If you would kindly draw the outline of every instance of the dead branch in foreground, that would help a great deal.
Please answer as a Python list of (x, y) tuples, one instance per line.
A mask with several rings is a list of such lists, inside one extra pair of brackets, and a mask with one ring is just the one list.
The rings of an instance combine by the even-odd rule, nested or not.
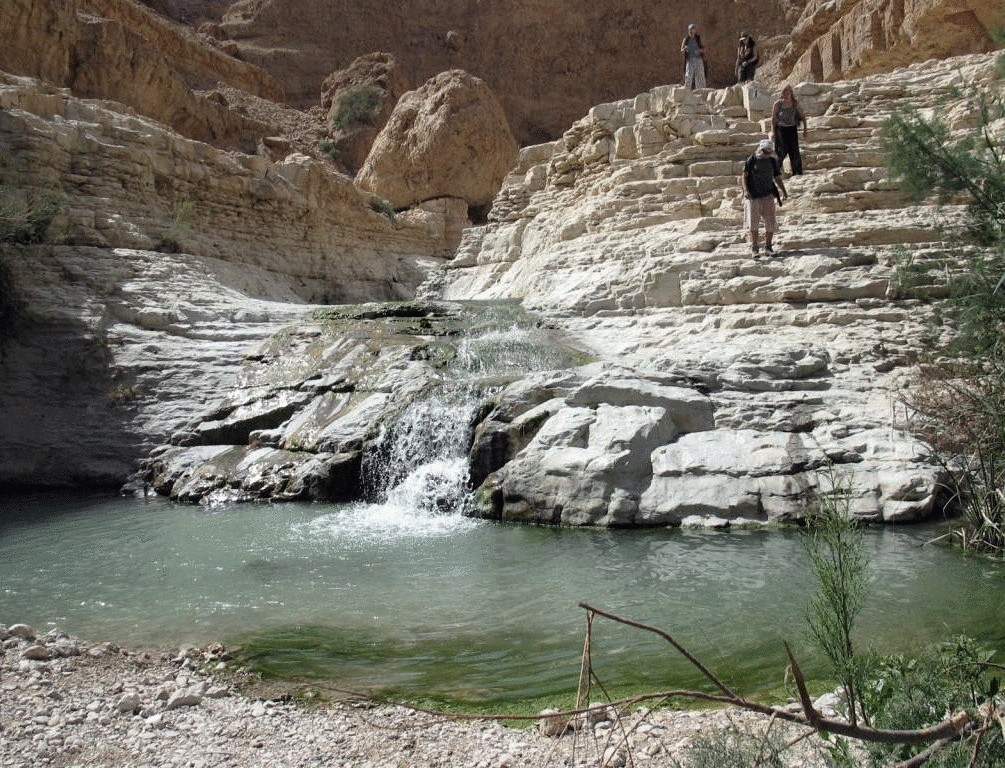
[[(782, 720), (811, 728), (817, 732), (825, 732), (861, 741), (908, 745), (931, 744), (929, 748), (902, 764), (897, 768), (914, 768), (921, 765), (942, 749), (974, 731), (974, 725), (967, 711), (961, 711), (930, 727), (913, 730), (893, 730), (872, 728), (826, 717), (814, 707), (802, 672), (788, 644), (784, 644), (798, 692), (802, 711), (798, 713), (750, 700), (734, 692), (667, 631), (611, 613), (582, 602), (578, 605), (588, 613), (588, 633), (592, 628), (592, 616), (598, 616), (657, 635), (669, 643), (721, 693), (716, 694), (694, 691), (666, 691), (643, 697), (647, 699), (681, 697), (723, 703), (767, 716), (775, 720)], [(592, 670), (592, 665), (585, 660), (582, 668)], [(632, 703), (632, 699), (617, 703), (622, 705)], [(581, 683), (580, 705), (583, 699)]]

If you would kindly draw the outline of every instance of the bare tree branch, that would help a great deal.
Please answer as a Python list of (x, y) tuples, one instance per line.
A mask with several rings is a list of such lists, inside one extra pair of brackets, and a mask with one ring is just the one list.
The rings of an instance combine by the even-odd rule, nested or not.
[(584, 603), (580, 601), (579, 606), (587, 611), (604, 617), (616, 622), (635, 627), (655, 634), (666, 640), (712, 683), (716, 687), (727, 696), (737, 698), (739, 697), (720, 680), (703, 664), (695, 657), (670, 634), (661, 629), (612, 614)]
[(879, 729), (824, 717), (813, 707), (802, 673), (787, 643), (786, 648), (795, 680), (799, 691), (803, 712), (795, 714), (779, 708), (762, 704), (745, 698), (733, 692), (699, 661), (670, 634), (664, 630), (632, 620), (580, 603), (580, 607), (616, 622), (648, 631), (665, 639), (724, 694), (719, 695), (696, 692), (687, 694), (664, 692), (659, 696), (690, 695), (702, 700), (722, 702), (782, 720), (810, 726), (817, 730), (863, 741), (893, 744), (924, 744), (945, 739), (956, 740), (972, 727), (970, 715), (964, 710), (928, 728), (912, 730), (895, 730)]
[(923, 765), (936, 754), (949, 746), (957, 740), (956, 736), (950, 738), (940, 739), (932, 744), (928, 748), (907, 760), (897, 764), (892, 768), (918, 768)]

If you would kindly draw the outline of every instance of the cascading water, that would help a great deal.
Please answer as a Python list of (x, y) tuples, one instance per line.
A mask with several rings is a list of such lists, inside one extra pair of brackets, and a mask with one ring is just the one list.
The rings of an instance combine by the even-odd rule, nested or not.
[(467, 458), (473, 414), (487, 396), (507, 382), (528, 372), (568, 367), (580, 360), (511, 305), (488, 305), (477, 307), (465, 334), (450, 345), (449, 361), (435, 385), (422, 397), (407, 405), (392, 424), (386, 425), (363, 457), (365, 483), (370, 502), (353, 504), (311, 522), (307, 535), (370, 539), (400, 536), (420, 537), (439, 536), (476, 526), (480, 523), (462, 516), (470, 498)]

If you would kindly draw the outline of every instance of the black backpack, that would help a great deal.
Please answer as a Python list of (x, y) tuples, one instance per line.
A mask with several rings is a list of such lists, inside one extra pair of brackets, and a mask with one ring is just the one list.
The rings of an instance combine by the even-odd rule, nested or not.
[(746, 161), (744, 167), (744, 173), (747, 177), (747, 188), (752, 198), (761, 198), (774, 195), (780, 204), (780, 193), (774, 182), (774, 177), (780, 174), (780, 165), (776, 157), (772, 156), (764, 157), (759, 157), (757, 153), (753, 153)]

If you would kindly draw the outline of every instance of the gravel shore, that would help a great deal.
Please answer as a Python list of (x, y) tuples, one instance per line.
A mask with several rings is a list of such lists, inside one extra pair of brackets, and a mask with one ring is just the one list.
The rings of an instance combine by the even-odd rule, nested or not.
[[(513, 728), (491, 721), (453, 719), (403, 707), (341, 702), (309, 706), (287, 700), (269, 700), (236, 685), (232, 674), (222, 674), (227, 656), (221, 645), (164, 655), (122, 649), (110, 643), (90, 644), (55, 630), (39, 635), (25, 624), (0, 625), (0, 767), (33, 768), (40, 766), (162, 766), (201, 768), (212, 766), (323, 766), (352, 768), (455, 766), (478, 768), (515, 768), (519, 766), (687, 766), (687, 749), (696, 734), (720, 734), (735, 728), (766, 727), (766, 719), (741, 711), (632, 711), (613, 721), (605, 717), (593, 718), (588, 726), (561, 736), (546, 735), (550, 725), (546, 720), (537, 727)], [(823, 765), (810, 737), (786, 753), (794, 766)]]

